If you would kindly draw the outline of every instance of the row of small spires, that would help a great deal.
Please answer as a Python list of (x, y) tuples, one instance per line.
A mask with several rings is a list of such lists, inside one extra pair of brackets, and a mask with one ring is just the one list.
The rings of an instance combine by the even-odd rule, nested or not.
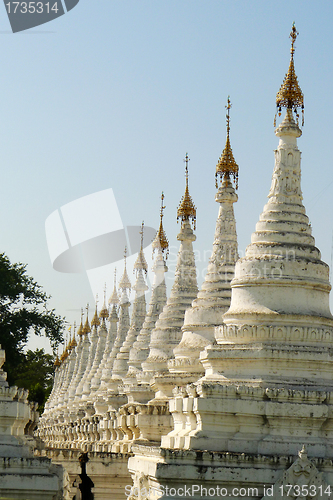
[[(219, 159), (216, 169), (215, 178), (216, 188), (218, 188), (218, 178), (219, 176), (221, 185), (225, 179), (229, 180), (232, 176), (236, 189), (238, 189), (238, 178), (239, 168), (234, 158), (230, 142), (230, 111), (231, 107), (230, 96), (228, 96), (226, 108), (227, 110), (226, 120), (227, 126), (227, 135), (225, 147)], [(181, 200), (177, 212), (177, 222), (180, 218), (183, 221), (191, 219), (194, 229), (196, 228), (196, 208), (189, 193), (188, 180), (188, 165), (189, 159), (187, 152), (184, 160), (185, 164), (185, 174), (186, 180), (185, 193)]]
[[(295, 42), (298, 34), (294, 22), (290, 34), (291, 42), (291, 57), (289, 67), (282, 84), (277, 94), (276, 98), (277, 114), (281, 116), (282, 106), (295, 113), (297, 125), (299, 117), (298, 110), (300, 107), (302, 111), (302, 125), (304, 125), (304, 96), (299, 85), (295, 71), (294, 62)], [(219, 176), (221, 185), (223, 180), (233, 178), (237, 190), (238, 186), (238, 178), (239, 168), (234, 158), (230, 142), (230, 113), (231, 105), (230, 98), (228, 95), (226, 120), (227, 126), (227, 133), (226, 144), (217, 164), (215, 176), (216, 182), (216, 188), (218, 188), (218, 178)], [(185, 158), (185, 174), (186, 180), (185, 193), (181, 200), (177, 210), (177, 221), (191, 220), (195, 230), (196, 224), (196, 209), (189, 192), (188, 180), (189, 176), (188, 171), (188, 165), (189, 159), (187, 152)], [(167, 260), (169, 244), (163, 227), (164, 193), (162, 192), (161, 198), (160, 221), (160, 225), (155, 238), (152, 244), (153, 251), (159, 247)], [(75, 324), (74, 326), (74, 334), (61, 356), (56, 358), (55, 367), (60, 366), (63, 361), (68, 357), (71, 350), (77, 346), (75, 338)], [(104, 305), (98, 317), (96, 304), (95, 314), (91, 323), (92, 326), (100, 326), (99, 316), (103, 322), (109, 317), (109, 313), (106, 307), (104, 298)], [(88, 316), (88, 305), (85, 325), (82, 324), (82, 313), (81, 316), (81, 323), (76, 335), (83, 335), (91, 332)], [(144, 223), (142, 223), (141, 233), (141, 247), (139, 255), (141, 254), (141, 268), (147, 272), (147, 266), (143, 252), (143, 233)], [(113, 294), (109, 302), (115, 304), (116, 284), (116, 271), (115, 274), (115, 285)], [(124, 283), (127, 289), (131, 287), (128, 279), (128, 283)], [(126, 258), (127, 252), (125, 246), (125, 272), (126, 270)], [(274, 120), (274, 126), (276, 126), (276, 114)]]
[[(297, 125), (299, 121), (299, 115), (298, 110), (301, 109), (302, 113), (302, 125), (304, 125), (304, 95), (299, 85), (295, 70), (294, 63), (295, 42), (298, 35), (294, 22), (290, 33), (291, 43), (291, 57), (288, 70), (286, 74), (283, 82), (276, 96), (277, 115), (281, 116), (282, 108), (283, 107), (295, 113)], [(237, 190), (238, 186), (238, 178), (239, 168), (234, 158), (230, 142), (230, 111), (231, 107), (230, 96), (228, 96), (226, 110), (227, 108), (227, 137), (226, 144), (216, 168), (215, 179), (216, 177), (216, 188), (218, 188), (218, 177), (220, 177), (221, 184), (224, 179), (228, 179), (233, 178)], [(182, 217), (182, 220), (189, 217), (193, 219), (195, 226), (196, 214), (196, 210), (188, 191), (188, 154), (186, 154), (185, 162), (186, 164), (186, 188), (184, 197), (182, 199), (177, 212), (177, 220)], [(276, 114), (274, 120), (274, 126), (276, 126)]]
[(100, 319), (105, 322), (105, 320), (109, 318), (109, 313), (104, 302), (103, 307), (98, 316), (97, 308), (97, 304), (95, 309), (95, 313), (90, 325), (88, 317), (88, 313), (89, 305), (86, 306), (87, 311), (85, 324), (83, 326), (82, 316), (83, 318), (83, 309), (81, 312), (81, 322), (77, 332), (76, 331), (76, 325), (74, 321), (74, 330), (73, 337), (69, 340), (65, 349), (61, 356), (57, 356), (54, 366), (58, 367), (68, 357), (70, 353), (73, 348), (77, 347), (76, 335), (80, 336), (91, 333), (91, 326), (99, 327), (101, 323)]
[[(230, 144), (230, 111), (231, 107), (230, 98), (228, 95), (227, 114), (227, 136), (226, 145), (220, 158), (216, 168), (216, 187), (218, 187), (217, 182), (217, 176), (220, 175), (220, 180), (222, 184), (224, 178), (230, 179), (230, 174), (233, 176), (237, 190), (238, 184), (238, 166), (234, 159)], [(177, 210), (177, 223), (180, 218), (182, 222), (186, 220), (191, 220), (195, 230), (196, 222), (196, 209), (189, 192), (188, 177), (188, 163), (190, 160), (187, 152), (185, 158), (185, 172), (186, 182), (185, 191)], [(168, 258), (169, 244), (163, 227), (164, 205), (164, 195), (163, 191), (161, 197), (160, 220), (160, 224), (155, 238), (152, 243), (153, 252), (159, 247), (166, 260)], [(70, 340), (61, 356), (57, 356), (54, 366), (59, 367), (64, 360), (68, 357), (71, 350), (77, 346), (75, 335), (75, 323), (74, 326), (74, 335)], [(141, 268), (147, 273), (147, 264), (143, 252), (143, 245), (144, 223), (143, 221), (140, 232), (141, 238), (141, 246), (138, 259), (135, 265), (135, 269)], [(104, 321), (109, 317), (109, 313), (106, 307), (106, 299), (104, 296), (104, 305), (98, 316), (97, 311), (97, 304), (94, 316), (91, 322), (91, 326), (100, 326), (99, 316)], [(87, 315), (84, 327), (82, 323), (83, 309), (81, 313), (81, 323), (77, 332), (78, 336), (90, 333), (91, 329), (88, 318), (88, 305), (87, 308)], [(125, 247), (124, 257), (125, 261), (125, 270), (121, 281), (120, 286), (124, 288), (131, 289), (131, 284), (127, 278), (126, 267), (127, 248)], [(114, 285), (114, 290), (108, 304), (115, 304), (118, 300), (116, 289), (116, 270), (115, 268)]]

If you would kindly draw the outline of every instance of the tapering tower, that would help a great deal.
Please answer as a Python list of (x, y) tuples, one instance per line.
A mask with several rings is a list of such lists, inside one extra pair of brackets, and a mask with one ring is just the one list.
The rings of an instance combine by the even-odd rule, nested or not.
[(109, 316), (109, 312), (106, 303), (106, 286), (105, 284), (104, 297), (104, 301), (103, 306), (99, 314), (98, 323), (98, 334), (97, 343), (95, 351), (94, 358), (88, 375), (86, 379), (82, 393), (82, 398), (91, 402), (94, 400), (93, 384), (95, 386), (96, 382), (95, 378), (98, 370), (101, 365), (105, 349), (106, 342), (108, 333), (107, 331), (106, 320)]
[(97, 394), (102, 384), (110, 377), (113, 361), (110, 356), (112, 349), (117, 333), (117, 324), (119, 320), (117, 312), (117, 307), (119, 303), (119, 297), (117, 291), (116, 279), (117, 275), (116, 268), (114, 274), (114, 285), (113, 292), (108, 302), (109, 310), (108, 320), (109, 322), (109, 327), (102, 360), (100, 364), (96, 373), (91, 382), (91, 389), (94, 396), (97, 391)]
[[(167, 372), (167, 365), (168, 361), (173, 355), (173, 349), (181, 341), (181, 328), (183, 324), (185, 311), (189, 308), (191, 304), (198, 292), (195, 262), (193, 250), (193, 242), (196, 238), (193, 232), (191, 223), (195, 229), (196, 217), (196, 209), (189, 192), (189, 184), (188, 167), (189, 157), (186, 153), (185, 164), (185, 176), (186, 180), (185, 193), (181, 200), (180, 204), (177, 211), (177, 220), (181, 220), (181, 228), (177, 238), (180, 242), (180, 247), (177, 260), (174, 283), (171, 290), (170, 296), (160, 315), (152, 332), (151, 337), (149, 355), (147, 359), (142, 365), (143, 371), (151, 374)], [(163, 382), (161, 377), (159, 380), (159, 386), (166, 384), (165, 388), (169, 393), (172, 388), (165, 377)], [(166, 397), (167, 395), (161, 388), (157, 397)]]
[[(71, 406), (74, 401), (76, 396), (76, 392), (84, 374), (86, 369), (89, 356), (90, 345), (89, 334), (91, 331), (88, 314), (89, 312), (89, 304), (87, 304), (86, 309), (86, 320), (83, 328), (78, 330), (78, 335), (80, 335), (79, 343), (80, 349), (78, 349), (77, 362), (75, 369), (74, 368), (75, 373), (69, 386), (68, 393), (68, 398), (67, 403)], [(79, 402), (79, 398), (78, 398), (76, 402)]]
[[(69, 394), (69, 390), (73, 382), (76, 377), (80, 361), (83, 345), (83, 336), (82, 338), (83, 332), (83, 309), (81, 309), (81, 319), (79, 327), (77, 331), (77, 335), (78, 341), (77, 345), (75, 347), (75, 352), (73, 352), (73, 356), (75, 353), (75, 358), (73, 372), (69, 381), (68, 386), (64, 394), (63, 399), (64, 406), (66, 406), (68, 402)], [(75, 339), (75, 343), (76, 345), (76, 341)]]
[(119, 288), (121, 292), (119, 308), (119, 321), (117, 330), (117, 334), (111, 353), (110, 357), (114, 360), (116, 358), (119, 351), (124, 341), (130, 326), (130, 320), (129, 311), (130, 303), (128, 295), (131, 289), (131, 283), (128, 276), (127, 269), (126, 258), (127, 260), (127, 247), (125, 247), (124, 258), (124, 271), (121, 279), (119, 284)]
[(63, 363), (65, 371), (64, 377), (62, 382), (60, 390), (58, 391), (57, 400), (57, 405), (59, 409), (64, 403), (64, 399), (70, 383), (72, 379), (74, 371), (76, 360), (77, 355), (76, 350), (77, 345), (75, 336), (76, 332), (76, 325), (74, 322), (74, 329), (73, 338), (69, 342), (65, 352), (67, 351), (68, 355), (69, 356), (65, 356)]
[(109, 299), (108, 302), (110, 313), (111, 314), (114, 307), (117, 307), (119, 303), (119, 296), (117, 290), (117, 270), (115, 267), (114, 272), (114, 286), (112, 294)]
[(238, 166), (234, 158), (230, 142), (230, 114), (231, 104), (229, 96), (226, 108), (227, 136), (225, 146), (216, 167), (216, 188), (218, 188), (215, 199), (219, 206), (219, 211), (216, 226), (212, 253), (205, 278), (197, 297), (185, 314), (182, 339), (180, 343), (174, 350), (175, 359), (169, 361), (169, 368), (171, 372), (193, 373), (193, 381), (197, 380), (200, 372), (204, 373), (203, 367), (199, 360), (199, 355), (206, 345), (214, 342), (214, 328), (222, 323), (222, 316), (230, 306), (231, 294), (231, 281), (234, 275), (234, 268), (238, 255), (236, 227), (233, 205), (238, 198), (231, 180), (234, 179), (236, 190), (238, 186)]
[(110, 356), (110, 360), (112, 364), (112, 368), (109, 379), (101, 389), (101, 393), (100, 397), (102, 399), (108, 395), (108, 402), (112, 408), (116, 409), (127, 400), (125, 397), (118, 392), (123, 381), (120, 376), (113, 376), (113, 366), (119, 352), (124, 342), (130, 326), (130, 318), (129, 311), (130, 303), (128, 293), (131, 289), (131, 284), (128, 276), (126, 263), (127, 253), (127, 249), (125, 246), (124, 259), (124, 271), (121, 279), (119, 285), (121, 292), (119, 311), (119, 320), (117, 334)]
[(46, 416), (46, 415), (54, 406), (56, 398), (56, 394), (59, 389), (61, 386), (61, 363), (59, 357), (57, 353), (56, 359), (54, 363), (54, 373), (52, 390), (45, 404), (45, 408), (43, 414), (43, 415), (40, 420)]
[(57, 406), (59, 406), (59, 398), (60, 394), (63, 389), (65, 381), (67, 376), (68, 370), (67, 366), (63, 362), (63, 354), (59, 357), (58, 353), (54, 365), (55, 371), (54, 378), (53, 387), (50, 395), (48, 399), (45, 404), (45, 407), (42, 419), (44, 419), (49, 411), (54, 409)]
[(159, 228), (152, 243), (153, 253), (153, 257), (156, 251), (155, 260), (152, 269), (154, 273), (154, 280), (152, 288), (152, 293), (146, 317), (140, 332), (130, 351), (129, 362), (128, 361), (129, 369), (125, 380), (126, 384), (126, 391), (130, 401), (148, 401), (152, 394), (148, 389), (147, 384), (142, 385), (142, 371), (141, 364), (147, 359), (149, 352), (149, 345), (152, 331), (161, 312), (167, 300), (165, 278), (165, 274), (168, 269), (166, 265), (166, 261), (168, 257), (169, 245), (163, 226), (163, 219), (165, 206), (164, 203), (164, 193), (162, 192), (161, 198), (160, 221)]
[(76, 347), (75, 348), (75, 360), (73, 372), (72, 376), (67, 389), (64, 395), (64, 405), (67, 405), (69, 398), (69, 391), (72, 385), (73, 388), (73, 384), (77, 374), (80, 362), (83, 346), (84, 342), (83, 333), (83, 310), (81, 307), (81, 311), (80, 324), (77, 333), (78, 342)]
[(131, 320), (131, 325), (128, 331), (124, 342), (114, 362), (113, 369), (113, 378), (124, 378), (128, 371), (128, 363), (130, 351), (142, 327), (146, 314), (146, 304), (145, 293), (148, 289), (144, 276), (147, 274), (148, 268), (143, 250), (144, 232), (144, 222), (142, 222), (140, 234), (141, 236), (141, 244), (139, 253), (134, 266), (134, 271), (136, 274), (136, 281), (133, 287), (135, 291), (135, 296)]
[(93, 362), (94, 362), (96, 350), (98, 342), (98, 329), (100, 325), (100, 321), (98, 315), (98, 297), (96, 296), (95, 312), (91, 322), (91, 330), (89, 350), (87, 361), (84, 372), (78, 385), (76, 389), (75, 397), (75, 401), (78, 402), (81, 400), (85, 386), (87, 390), (86, 384), (88, 379), (90, 380), (90, 374)]
[(114, 287), (112, 295), (109, 300), (109, 308), (111, 308), (109, 319), (110, 324), (108, 332), (108, 336), (104, 353), (101, 365), (101, 370), (97, 373), (95, 378), (92, 382), (92, 387), (94, 391), (94, 405), (97, 414), (103, 414), (108, 410), (108, 405), (106, 398), (109, 384), (111, 380), (113, 363), (119, 349), (115, 350), (113, 349), (117, 342), (117, 333), (118, 329), (117, 326), (119, 321), (118, 312), (119, 297), (117, 292), (116, 279), (117, 274), (115, 268), (114, 277)]

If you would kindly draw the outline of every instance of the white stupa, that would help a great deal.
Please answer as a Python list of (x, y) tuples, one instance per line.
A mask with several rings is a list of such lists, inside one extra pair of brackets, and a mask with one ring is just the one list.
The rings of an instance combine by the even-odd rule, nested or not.
[[(238, 166), (234, 158), (230, 143), (230, 100), (228, 96), (227, 113), (227, 136), (225, 146), (216, 168), (216, 186), (218, 190), (215, 197), (216, 202), (219, 203), (219, 210), (216, 226), (212, 254), (208, 264), (207, 272), (204, 281), (196, 299), (192, 302), (192, 307), (185, 312), (184, 324), (182, 328), (183, 335), (180, 344), (174, 348), (175, 359), (170, 360), (168, 365), (171, 373), (181, 373), (188, 375), (183, 380), (188, 382), (197, 380), (201, 373), (204, 373), (204, 369), (199, 359), (200, 352), (208, 345), (214, 342), (214, 328), (222, 323), (222, 315), (229, 309), (231, 297), (231, 281), (234, 276), (234, 269), (238, 254), (236, 227), (233, 204), (237, 201), (238, 197), (232, 184), (231, 179), (233, 178), (238, 188)], [(218, 186), (218, 176), (220, 180), (220, 186)]]

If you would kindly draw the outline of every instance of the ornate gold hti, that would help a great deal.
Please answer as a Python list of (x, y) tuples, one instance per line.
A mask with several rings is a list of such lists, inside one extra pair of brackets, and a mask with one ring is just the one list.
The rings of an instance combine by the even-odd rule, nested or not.
[(161, 200), (160, 219), (160, 223), (159, 228), (155, 237), (152, 243), (153, 252), (154, 254), (155, 249), (160, 248), (162, 252), (165, 256), (166, 261), (167, 260), (169, 252), (169, 243), (164, 230), (163, 226), (163, 222), (164, 210), (166, 207), (164, 204), (164, 194), (162, 191)]
[(177, 223), (180, 218), (182, 222), (183, 221), (191, 219), (195, 230), (196, 226), (196, 208), (189, 193), (188, 182), (188, 163), (190, 160), (187, 152), (184, 161), (186, 166), (185, 168), (186, 184), (185, 193), (180, 202), (177, 212)]
[(236, 185), (236, 189), (238, 189), (238, 176), (239, 168), (234, 158), (232, 150), (230, 143), (230, 111), (231, 107), (230, 96), (228, 96), (227, 105), (226, 107), (227, 111), (226, 117), (227, 125), (227, 135), (226, 144), (224, 149), (219, 159), (219, 161), (216, 167), (215, 179), (216, 181), (216, 188), (218, 188), (218, 175), (222, 184), (224, 179), (230, 179), (231, 175)]
[(100, 324), (100, 322), (98, 316), (98, 309), (97, 311), (98, 305), (98, 294), (96, 294), (96, 298), (95, 313), (91, 322), (91, 326), (96, 326), (97, 328)]
[(77, 332), (78, 336), (82, 336), (84, 334), (83, 329), (83, 319), (84, 315), (83, 308), (81, 308), (81, 320), (80, 325)]
[(131, 285), (127, 272), (127, 264), (126, 259), (127, 261), (127, 246), (125, 246), (124, 253), (124, 271), (121, 279), (119, 283), (119, 288), (123, 290), (126, 289), (131, 290)]
[(107, 286), (105, 282), (104, 291), (104, 301), (103, 306), (99, 314), (99, 316), (105, 323), (105, 320), (109, 317), (109, 313), (108, 309), (106, 305), (106, 302)]
[[(304, 96), (298, 82), (294, 66), (294, 61), (295, 43), (298, 33), (293, 22), (292, 30), (290, 34), (291, 41), (291, 57), (288, 71), (280, 88), (277, 94), (276, 99), (277, 113), (281, 117), (282, 107), (286, 108), (291, 112), (295, 113), (297, 125), (299, 122), (299, 109), (302, 109), (302, 127), (304, 124)], [(276, 126), (276, 116), (275, 114), (274, 122), (274, 126)]]

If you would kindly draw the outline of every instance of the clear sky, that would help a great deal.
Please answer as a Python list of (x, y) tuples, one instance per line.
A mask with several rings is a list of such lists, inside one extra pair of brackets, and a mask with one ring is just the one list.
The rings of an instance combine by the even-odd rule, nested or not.
[(81, 0), (72, 11), (52, 22), (25, 32), (12, 35), (4, 6), (0, 6), (1, 95), (0, 118), (2, 176), (0, 186), (1, 248), (13, 262), (28, 263), (28, 271), (52, 296), (51, 305), (71, 322), (79, 319), (79, 308), (94, 300), (86, 274), (63, 274), (52, 269), (45, 236), (45, 221), (52, 212), (72, 201), (108, 188), (113, 189), (123, 224), (158, 227), (161, 190), (165, 193), (165, 228), (174, 252), (178, 248), (176, 210), (184, 189), (184, 155), (189, 152), (190, 192), (197, 207), (196, 249), (200, 284), (212, 244), (218, 208), (215, 202), (215, 167), (225, 143), (225, 106), (228, 94), (231, 99), (231, 142), (235, 158), (239, 165), (239, 200), (235, 207), (240, 253), (244, 252), (266, 200), (274, 163), (273, 151), (278, 142), (274, 132), (275, 97), (288, 68), (290, 53), (289, 35), (293, 20), (299, 33), (296, 43), (295, 66), (299, 82), (305, 96), (305, 124), (298, 144), (302, 154), (302, 184), (304, 201), (323, 260), (331, 265), (333, 194), (333, 108), (331, 84), (333, 77), (333, 3), (329, 1), (205, 0)]

